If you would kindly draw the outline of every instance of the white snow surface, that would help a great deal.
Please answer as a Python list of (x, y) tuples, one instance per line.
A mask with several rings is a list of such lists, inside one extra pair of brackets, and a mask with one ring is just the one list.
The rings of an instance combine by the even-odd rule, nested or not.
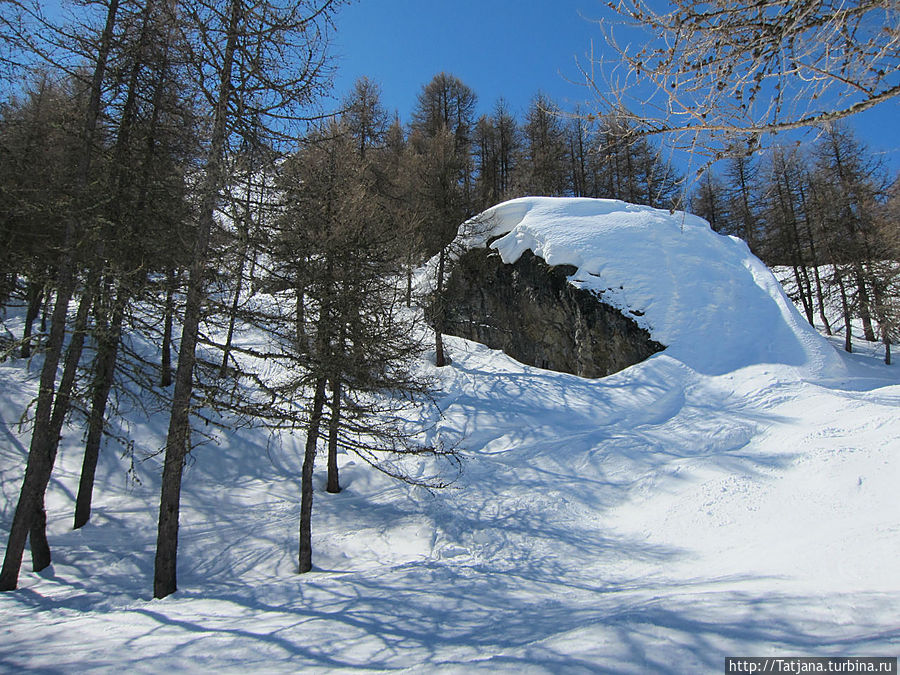
[[(0, 671), (77, 672), (276, 672), (365, 670), (427, 672), (723, 672), (725, 656), (896, 655), (900, 650), (900, 500), (900, 373), (880, 363), (874, 344), (853, 355), (841, 353), (802, 320), (770, 273), (739, 241), (714, 235), (700, 219), (612, 201), (528, 198), (499, 205), (480, 219), (500, 256), (511, 262), (529, 248), (552, 264), (576, 265), (574, 279), (635, 316), (667, 349), (606, 379), (589, 380), (526, 366), (482, 345), (447, 337), (453, 364), (437, 371), (425, 359), (421, 367), (440, 377), (442, 418), (421, 421), (435, 440), (458, 444), (466, 454), (465, 471), (455, 488), (433, 493), (391, 481), (350, 457), (342, 457), (343, 493), (325, 495), (323, 473), (317, 474), (313, 529), (315, 571), (295, 575), (302, 434), (270, 440), (261, 432), (244, 430), (197, 449), (185, 475), (179, 553), (179, 592), (162, 601), (150, 599), (161, 459), (137, 462), (138, 485), (127, 485), (119, 448), (109, 441), (101, 458), (93, 520), (79, 532), (69, 529), (80, 465), (80, 428), (67, 431), (48, 496), (49, 533), (55, 564), (41, 575), (30, 573), (27, 556), (17, 592), (0, 594)], [(12, 359), (0, 364), (0, 534), (5, 542), (23, 471), (30, 428), (18, 423), (37, 385), (39, 363)], [(165, 414), (143, 418), (135, 411), (129, 427), (138, 459), (163, 445)], [(21, 312), (12, 311), (3, 322), (14, 335), (21, 335)]]

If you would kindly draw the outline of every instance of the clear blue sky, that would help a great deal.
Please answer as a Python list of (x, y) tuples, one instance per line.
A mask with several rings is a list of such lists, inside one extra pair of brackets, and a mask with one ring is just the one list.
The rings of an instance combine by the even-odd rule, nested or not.
[[(456, 75), (478, 94), (479, 112), (490, 112), (498, 98), (503, 96), (520, 119), (534, 94), (541, 90), (567, 110), (589, 99), (586, 90), (576, 83), (581, 79), (575, 58), (585, 61), (593, 39), (595, 51), (602, 49), (602, 34), (592, 19), (610, 15), (604, 0), (360, 0), (341, 9), (336, 19), (337, 33), (332, 47), (338, 66), (334, 95), (343, 96), (359, 76), (366, 75), (381, 85), (384, 104), (389, 111), (398, 111), (403, 121), (408, 121), (420, 89), (442, 70)], [(900, 100), (894, 100), (853, 119), (852, 125), (873, 152), (881, 152), (893, 175), (900, 171)]]

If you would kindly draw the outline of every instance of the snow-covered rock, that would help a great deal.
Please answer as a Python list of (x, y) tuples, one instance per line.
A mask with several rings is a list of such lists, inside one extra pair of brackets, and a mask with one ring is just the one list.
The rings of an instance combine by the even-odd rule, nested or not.
[(843, 367), (833, 349), (800, 315), (769, 270), (754, 256), (740, 239), (715, 234), (700, 217), (607, 199), (526, 197), (506, 202), (492, 208), (460, 227), (463, 248), (480, 245), (497, 236), (490, 245), (506, 263), (513, 263), (528, 249), (551, 265), (572, 265), (576, 270), (569, 282), (602, 296), (603, 301), (621, 309), (667, 348), (667, 355), (702, 373), (721, 374), (752, 364), (775, 363), (796, 366), (808, 375), (839, 370)]

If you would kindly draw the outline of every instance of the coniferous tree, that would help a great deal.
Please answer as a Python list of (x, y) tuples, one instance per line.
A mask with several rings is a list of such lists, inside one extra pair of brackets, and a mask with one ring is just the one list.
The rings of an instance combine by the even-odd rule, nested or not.
[[(59, 365), (62, 361), (69, 306), (76, 289), (78, 266), (76, 242), (85, 234), (89, 224), (89, 215), (94, 213), (90, 197), (91, 172), (102, 105), (102, 87), (111, 50), (118, 11), (118, 0), (112, 0), (107, 8), (103, 29), (95, 43), (96, 53), (92, 63), (90, 81), (80, 122), (80, 136), (73, 158), (76, 165), (73, 181), (73, 194), (80, 207), (65, 218), (61, 252), (56, 264), (55, 297), (50, 324), (50, 332), (46, 340), (31, 442), (25, 473), (9, 536), (0, 579), (0, 590), (16, 589), (26, 538), (30, 538), (35, 571), (42, 569), (50, 564), (50, 552), (46, 540), (46, 515), (44, 511), (44, 497), (55, 462), (58, 437), (53, 431), (67, 411), (80, 349), (76, 340), (84, 338), (75, 334), (76, 341), (68, 346), (68, 365), (57, 388), (56, 382)], [(83, 321), (83, 317), (77, 317), (76, 322)]]
[(840, 237), (843, 283), (852, 289), (851, 297), (862, 322), (865, 340), (872, 341), (876, 340), (872, 317), (872, 286), (868, 266), (875, 258), (877, 213), (886, 188), (886, 182), (879, 167), (872, 162), (865, 148), (848, 129), (840, 125), (832, 125), (826, 129), (824, 135), (815, 147), (817, 188), (821, 197), (827, 195), (831, 205), (830, 213), (827, 217), (832, 237)]
[(297, 384), (311, 392), (301, 485), (299, 572), (310, 571), (312, 564), (311, 518), (313, 502), (312, 477), (320, 436), (324, 436), (327, 448), (327, 492), (340, 492), (337, 451), (349, 451), (390, 474), (410, 481), (410, 477), (378, 460), (380, 453), (440, 455), (444, 452), (416, 444), (402, 426), (397, 403), (427, 404), (429, 385), (409, 371), (409, 362), (421, 352), (408, 320), (398, 311), (403, 293), (400, 284), (403, 253), (385, 201), (378, 193), (378, 173), (369, 152), (366, 159), (353, 151), (359, 142), (348, 123), (335, 121), (306, 139), (303, 148), (291, 159), (284, 176), (287, 206), (283, 228), (308, 251), (307, 261), (303, 269), (305, 294), (304, 320), (308, 351), (299, 356), (304, 372)]
[(724, 234), (740, 236), (732, 230), (726, 203), (725, 188), (721, 180), (710, 171), (706, 171), (691, 198), (691, 211), (707, 220), (713, 231)]
[[(439, 254), (437, 290), (440, 299), (443, 288), (443, 280), (446, 264), (446, 247), (455, 235), (458, 227), (474, 210), (471, 202), (472, 186), (471, 132), (476, 98), (474, 92), (455, 77), (442, 72), (421, 90), (413, 115), (412, 130), (409, 141), (417, 158), (420, 174), (420, 193), (426, 231), (424, 238), (426, 254)], [(443, 313), (439, 298), (432, 318), (434, 324), (436, 361), (439, 368), (447, 364), (443, 343)]]
[(751, 156), (739, 153), (732, 156), (727, 160), (725, 176), (729, 186), (727, 198), (728, 202), (728, 210), (731, 214), (732, 226), (736, 235), (744, 239), (752, 250), (756, 250), (759, 227), (755, 201), (760, 192), (758, 184), (758, 169)]
[(355, 82), (353, 90), (343, 101), (343, 111), (341, 118), (346, 126), (348, 131), (356, 139), (356, 148), (361, 159), (365, 160), (367, 151), (383, 146), (389, 125), (387, 113), (381, 103), (381, 91), (379, 86), (366, 77), (362, 77)]
[(524, 140), (522, 172), (519, 176), (526, 194), (548, 196), (563, 196), (571, 192), (570, 174), (570, 161), (566, 130), (558, 114), (558, 106), (540, 92), (532, 101), (526, 114), (525, 122), (522, 129)]
[(199, 79), (196, 84), (209, 100), (212, 123), (208, 131), (208, 143), (198, 195), (197, 229), (187, 279), (184, 315), (165, 451), (154, 579), (154, 597), (165, 597), (176, 590), (176, 560), (181, 482), (189, 440), (191, 399), (194, 386), (194, 369), (204, 298), (211, 237), (215, 228), (215, 214), (221, 191), (227, 182), (226, 161), (232, 140), (250, 132), (272, 131), (286, 119), (299, 114), (321, 85), (326, 34), (321, 23), (327, 21), (336, 4), (330, 0), (248, 4), (241, 0), (229, 0), (222, 9), (198, 0), (190, 13), (184, 13), (194, 21), (184, 29), (192, 43)]

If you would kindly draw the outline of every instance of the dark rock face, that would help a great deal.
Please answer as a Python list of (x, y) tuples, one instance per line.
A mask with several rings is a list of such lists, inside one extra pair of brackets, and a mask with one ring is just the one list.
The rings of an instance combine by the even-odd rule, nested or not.
[(469, 250), (456, 264), (447, 282), (445, 297), (445, 333), (470, 339), (503, 351), (518, 361), (539, 367), (591, 378), (605, 376), (639, 362), (664, 348), (632, 320), (613, 307), (602, 302), (596, 294), (569, 284), (566, 279), (577, 270), (568, 264), (552, 267), (528, 250), (513, 264), (504, 264), (497, 253), (487, 248)]

